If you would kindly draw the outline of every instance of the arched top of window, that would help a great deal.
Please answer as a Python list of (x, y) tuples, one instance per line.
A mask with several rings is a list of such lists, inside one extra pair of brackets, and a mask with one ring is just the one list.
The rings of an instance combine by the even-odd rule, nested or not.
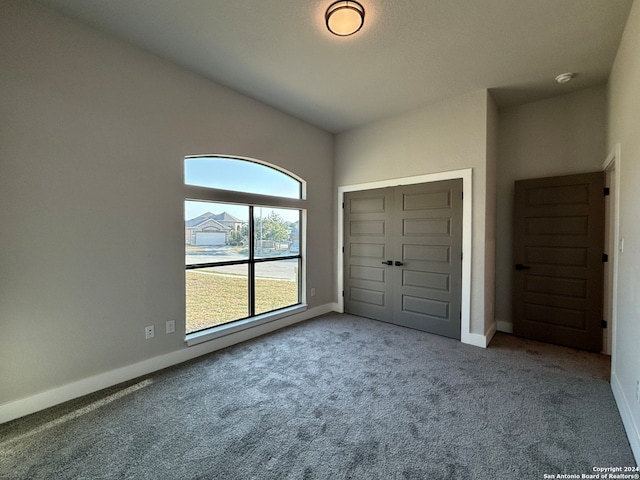
[(255, 194), (297, 199), (304, 199), (304, 182), (292, 174), (281, 169), (263, 162), (242, 158), (213, 155), (186, 157), (184, 165), (185, 184), (195, 186)]

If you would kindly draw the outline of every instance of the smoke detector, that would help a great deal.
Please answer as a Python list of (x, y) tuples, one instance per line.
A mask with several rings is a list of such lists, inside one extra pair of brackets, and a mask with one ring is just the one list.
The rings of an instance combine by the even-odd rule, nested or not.
[(576, 75), (573, 73), (567, 72), (569, 73), (563, 73), (555, 77), (555, 81), (559, 84), (563, 84), (567, 83), (572, 80), (572, 78)]

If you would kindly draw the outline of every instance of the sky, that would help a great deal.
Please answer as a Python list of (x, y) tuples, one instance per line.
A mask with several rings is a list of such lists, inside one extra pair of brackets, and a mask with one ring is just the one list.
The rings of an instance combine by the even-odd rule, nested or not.
[[(260, 164), (248, 161), (218, 157), (185, 159), (185, 184), (216, 188), (227, 190), (255, 193), (290, 198), (300, 198), (300, 183), (295, 179), (279, 171)], [(248, 207), (241, 205), (207, 202), (185, 201), (185, 221), (207, 212), (218, 214), (224, 211), (242, 220), (248, 220)], [(287, 221), (298, 221), (298, 210), (274, 209), (260, 207), (256, 207), (256, 217), (262, 208), (262, 214), (266, 216), (274, 210)]]

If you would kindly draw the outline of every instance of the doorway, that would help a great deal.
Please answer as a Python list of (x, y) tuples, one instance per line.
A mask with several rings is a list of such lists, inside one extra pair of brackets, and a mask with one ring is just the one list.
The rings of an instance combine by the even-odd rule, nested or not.
[(597, 352), (602, 350), (603, 281), (604, 275), (603, 263), (608, 259), (604, 254), (605, 202), (605, 175), (602, 171), (584, 174), (516, 181), (515, 186), (513, 250), (514, 258), (513, 321), (515, 334), (534, 339)]
[(344, 198), (344, 304), (346, 312), (459, 339), (461, 338), (462, 300), (462, 179), (398, 186), (345, 193)]
[(462, 169), (382, 180), (351, 184), (338, 186), (336, 200), (337, 223), (338, 233), (337, 237), (335, 270), (336, 274), (336, 289), (337, 301), (334, 309), (339, 312), (344, 312), (344, 281), (343, 274), (344, 256), (343, 247), (344, 232), (343, 211), (344, 195), (350, 192), (404, 185), (411, 185), (435, 182), (443, 180), (462, 179), (464, 195), (463, 202), (463, 218), (462, 239), (464, 256), (462, 262), (462, 302), (461, 343), (487, 348), (491, 336), (471, 332), (471, 303), (472, 293), (471, 282), (472, 264), (474, 260), (474, 254), (472, 246), (472, 225), (474, 200), (473, 177), (473, 168)]

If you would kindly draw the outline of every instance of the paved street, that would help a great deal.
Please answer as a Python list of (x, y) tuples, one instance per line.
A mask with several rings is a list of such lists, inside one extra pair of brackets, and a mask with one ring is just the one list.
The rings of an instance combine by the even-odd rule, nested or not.
[[(298, 260), (295, 259), (277, 261), (260, 263), (256, 264), (256, 278), (289, 280), (294, 281), (298, 279)], [(239, 253), (232, 247), (224, 246), (220, 247), (216, 246), (203, 246), (197, 253), (191, 252), (186, 255), (186, 260), (187, 264), (192, 264), (247, 259), (247, 256)], [(247, 275), (247, 265), (230, 265), (226, 266), (199, 270), (202, 272), (217, 273), (225, 273), (233, 275)], [(286, 254), (285, 251), (280, 254)]]

